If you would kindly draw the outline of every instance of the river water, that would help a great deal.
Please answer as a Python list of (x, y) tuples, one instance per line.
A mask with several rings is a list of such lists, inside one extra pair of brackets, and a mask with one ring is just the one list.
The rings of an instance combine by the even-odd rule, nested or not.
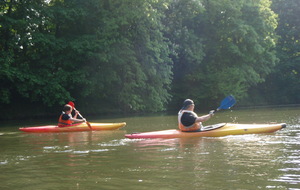
[[(288, 127), (274, 133), (230, 136), (213, 138), (169, 139), (144, 139), (134, 140), (123, 138), (126, 133), (150, 131), (177, 128), (177, 116), (163, 115), (156, 115), (116, 118), (100, 118), (91, 120), (90, 122), (127, 122), (126, 127), (115, 131), (105, 131), (31, 134), (18, 131), (19, 127), (31, 126), (18, 120), (14, 124), (1, 122), (0, 133), (0, 190), (60, 189), (69, 190), (92, 190), (96, 189), (111, 190), (127, 189), (132, 190), (168, 190), (221, 189), (227, 190), (235, 189), (242, 190), (265, 189), (300, 190), (300, 107), (286, 107), (285, 108), (236, 110), (232, 111), (220, 111), (205, 125), (223, 122), (248, 123), (286, 122)], [(48, 123), (42, 123), (38, 124), (53, 124), (56, 122)]]

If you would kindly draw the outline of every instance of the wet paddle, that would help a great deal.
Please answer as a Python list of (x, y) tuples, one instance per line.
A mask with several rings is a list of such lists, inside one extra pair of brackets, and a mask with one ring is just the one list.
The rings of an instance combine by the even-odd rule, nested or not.
[[(87, 120), (86, 123), (90, 129), (92, 129), (91, 125)], [(78, 110), (78, 115), (82, 118), (84, 118), (80, 113)], [(74, 106), (74, 110), (77, 111), (75, 107)]]
[(235, 96), (230, 95), (228, 96), (222, 100), (221, 104), (220, 105), (217, 109), (216, 111), (218, 111), (222, 109), (230, 109), (231, 107), (235, 105), (236, 101), (234, 97)]
[[(68, 104), (73, 107), (74, 111), (76, 111), (77, 111), (79, 116), (82, 118), (84, 118), (80, 113), (78, 110), (76, 110), (75, 105), (71, 100)], [(86, 123), (90, 129), (92, 129), (91, 125), (87, 120)]]

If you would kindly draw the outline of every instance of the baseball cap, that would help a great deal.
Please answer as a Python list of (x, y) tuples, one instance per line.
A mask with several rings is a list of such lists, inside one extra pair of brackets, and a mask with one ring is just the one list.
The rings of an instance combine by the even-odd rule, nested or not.
[(182, 110), (185, 109), (190, 105), (194, 104), (193, 100), (190, 99), (186, 99), (183, 103), (183, 107), (181, 108)]

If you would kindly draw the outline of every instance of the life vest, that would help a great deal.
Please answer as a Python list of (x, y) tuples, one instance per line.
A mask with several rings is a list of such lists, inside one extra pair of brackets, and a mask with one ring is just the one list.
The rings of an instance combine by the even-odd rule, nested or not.
[(63, 112), (60, 116), (58, 121), (58, 125), (59, 127), (63, 127), (67, 126), (72, 125), (73, 121), (69, 120), (71, 119), (67, 120), (63, 120), (62, 117), (62, 115), (66, 113)]
[(195, 122), (193, 125), (189, 126), (184, 126), (181, 122), (181, 118), (184, 112), (185, 113), (190, 113), (194, 115), (196, 117), (198, 117), (197, 114), (192, 111), (184, 110), (180, 110), (178, 114), (178, 126), (181, 131), (186, 132), (200, 131), (202, 127), (202, 123), (200, 122)]

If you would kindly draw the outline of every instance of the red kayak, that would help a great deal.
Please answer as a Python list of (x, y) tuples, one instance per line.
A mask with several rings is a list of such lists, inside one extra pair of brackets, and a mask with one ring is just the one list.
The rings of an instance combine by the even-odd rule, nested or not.
[(109, 130), (115, 130), (123, 127), (127, 124), (125, 122), (119, 123), (90, 123), (91, 127), (91, 128), (84, 122), (85, 123), (80, 123), (65, 127), (60, 127), (56, 125), (49, 125), (43, 126), (29, 127), (19, 128), (19, 130), (26, 132), (38, 133), (55, 132), (69, 132), (86, 131), (90, 131)]

